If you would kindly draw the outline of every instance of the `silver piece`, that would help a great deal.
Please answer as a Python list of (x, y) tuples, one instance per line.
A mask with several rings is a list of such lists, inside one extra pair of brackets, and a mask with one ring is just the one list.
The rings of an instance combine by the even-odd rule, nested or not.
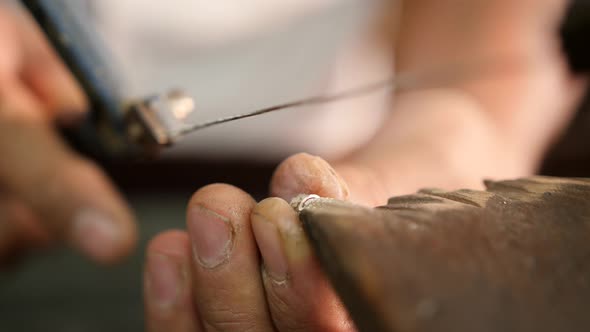
[(290, 203), (297, 213), (301, 212), (313, 202), (321, 198), (320, 196), (314, 194), (308, 195), (303, 194), (305, 195), (300, 195), (294, 198)]
[(180, 90), (176, 90), (169, 93), (152, 97), (133, 105), (130, 109), (128, 120), (128, 133), (131, 139), (135, 141), (163, 146), (173, 144), (179, 131), (186, 126), (185, 120), (195, 111), (195, 101), (189, 96)]
[(151, 145), (164, 146), (172, 144), (172, 141), (166, 129), (152, 109), (148, 107), (142, 102), (131, 107), (127, 115), (127, 136), (133, 141), (143, 145)]
[(150, 98), (146, 103), (147, 107), (156, 112), (165, 124), (170, 121), (174, 122), (186, 120), (189, 115), (195, 111), (195, 103), (192, 97), (179, 90), (174, 90), (165, 95), (158, 96), (154, 98)]

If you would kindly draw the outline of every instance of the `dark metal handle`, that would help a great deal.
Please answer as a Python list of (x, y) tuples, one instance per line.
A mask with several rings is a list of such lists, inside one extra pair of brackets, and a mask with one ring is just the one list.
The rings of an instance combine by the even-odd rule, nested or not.
[(128, 135), (129, 125), (127, 117), (127, 109), (132, 105), (121, 96), (119, 85), (119, 79), (108, 62), (107, 48), (103, 46), (100, 37), (88, 28), (80, 18), (75, 16), (65, 0), (20, 0), (23, 4), (32, 14), (61, 58), (71, 71), (86, 94), (90, 102), (91, 110), (83, 123), (77, 127), (64, 129), (65, 135), (75, 148), (90, 156), (103, 159), (126, 158), (145, 154), (144, 147), (132, 140)]

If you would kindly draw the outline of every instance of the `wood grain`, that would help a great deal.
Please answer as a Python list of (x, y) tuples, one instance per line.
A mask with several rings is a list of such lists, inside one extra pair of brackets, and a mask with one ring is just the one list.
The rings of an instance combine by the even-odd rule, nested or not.
[(318, 200), (300, 213), (301, 219), (321, 262), (356, 323), (360, 331), (454, 331), (590, 331), (590, 180), (535, 177), (521, 180), (486, 183), (487, 191), (469, 191), (445, 192), (437, 190), (425, 190), (415, 195), (392, 198), (387, 206), (375, 209), (369, 209), (330, 200)]

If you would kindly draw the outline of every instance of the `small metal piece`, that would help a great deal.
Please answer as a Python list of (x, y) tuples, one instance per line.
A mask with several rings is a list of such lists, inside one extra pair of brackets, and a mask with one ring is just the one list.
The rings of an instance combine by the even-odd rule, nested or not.
[(291, 202), (291, 206), (295, 209), (298, 214), (302, 211), (314, 201), (320, 199), (321, 197), (317, 195), (313, 194), (309, 195), (300, 195), (294, 198)]
[(195, 109), (195, 104), (193, 99), (181, 90), (174, 90), (165, 95), (161, 95), (153, 98), (149, 98), (146, 103), (148, 107), (158, 114), (164, 124), (171, 126), (177, 125), (177, 122), (181, 122), (187, 119), (192, 114)]
[(167, 146), (173, 144), (177, 136), (175, 134), (185, 125), (184, 121), (195, 111), (195, 104), (192, 98), (178, 89), (167, 94), (149, 98), (130, 107), (128, 117), (128, 135), (133, 141), (146, 145), (155, 144), (159, 146)]
[(145, 145), (153, 144), (166, 146), (172, 143), (165, 129), (151, 108), (143, 103), (135, 105), (129, 110), (128, 119), (128, 126), (127, 130), (129, 136), (132, 141)]

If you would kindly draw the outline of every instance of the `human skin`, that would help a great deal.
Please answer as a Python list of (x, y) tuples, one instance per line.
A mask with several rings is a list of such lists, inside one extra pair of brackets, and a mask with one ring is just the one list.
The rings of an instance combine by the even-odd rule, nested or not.
[[(533, 174), (547, 149), (569, 122), (585, 88), (585, 81), (569, 72), (559, 47), (557, 32), (566, 2), (561, 0), (410, 0), (405, 2), (402, 23), (396, 30), (397, 68), (401, 72), (424, 68), (434, 68), (463, 59), (467, 55), (488, 65), (503, 69), (474, 79), (457, 81), (434, 88), (417, 88), (396, 94), (392, 112), (380, 131), (367, 146), (340, 160), (326, 161), (318, 157), (300, 154), (287, 159), (276, 170), (270, 187), (272, 198), (257, 203), (245, 192), (229, 185), (215, 184), (198, 190), (189, 202), (187, 212), (187, 231), (169, 231), (154, 237), (146, 253), (145, 298), (148, 331), (350, 331), (355, 329), (322, 273), (293, 211), (287, 201), (301, 193), (313, 193), (373, 206), (386, 203), (388, 196), (409, 193), (426, 186), (446, 189), (479, 187), (483, 178), (511, 178)], [(504, 59), (509, 59), (510, 66), (503, 67)]]
[(99, 167), (70, 151), (53, 129), (56, 122), (71, 121), (81, 115), (87, 107), (85, 97), (71, 76), (43, 38), (31, 19), (4, 2), (0, 7), (0, 106), (0, 265), (27, 250), (64, 242), (100, 263), (112, 263), (126, 256), (135, 245), (136, 231), (132, 213)]

